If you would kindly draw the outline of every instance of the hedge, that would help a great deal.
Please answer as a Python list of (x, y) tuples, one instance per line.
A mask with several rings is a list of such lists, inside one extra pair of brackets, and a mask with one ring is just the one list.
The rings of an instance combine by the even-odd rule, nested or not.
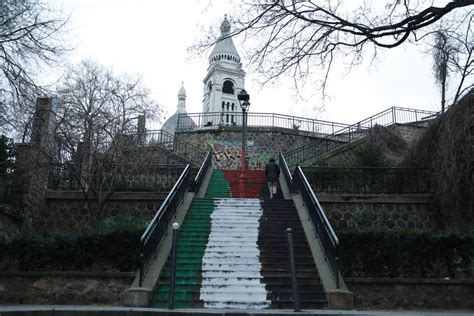
[(11, 270), (20, 271), (134, 271), (137, 267), (137, 252), (140, 236), (144, 229), (137, 230), (107, 230), (60, 233), (48, 236), (42, 236), (38, 234), (24, 234), (17, 236), (10, 241), (0, 241), (0, 270), (6, 271)]
[(405, 230), (391, 230), (372, 229), (360, 231), (343, 231), (337, 232), (341, 242), (340, 255), (342, 262), (342, 273), (344, 277), (378, 277), (429, 278), (472, 278), (474, 270), (474, 232), (440, 232)]

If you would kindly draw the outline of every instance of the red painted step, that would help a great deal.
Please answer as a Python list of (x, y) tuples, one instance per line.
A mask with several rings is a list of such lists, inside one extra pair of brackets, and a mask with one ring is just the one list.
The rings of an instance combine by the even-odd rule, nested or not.
[(223, 173), (226, 180), (229, 184), (231, 191), (231, 196), (237, 198), (241, 197), (248, 198), (260, 198), (261, 192), (262, 184), (266, 181), (265, 172), (264, 170), (246, 170), (247, 179), (245, 187), (245, 191), (244, 196), (240, 196), (240, 185), (239, 178), (241, 174), (241, 170), (222, 170)]

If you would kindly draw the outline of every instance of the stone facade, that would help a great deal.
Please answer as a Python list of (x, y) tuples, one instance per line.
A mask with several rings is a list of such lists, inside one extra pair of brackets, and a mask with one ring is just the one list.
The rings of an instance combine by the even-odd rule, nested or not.
[[(426, 129), (424, 125), (397, 124), (386, 128), (378, 126), (377, 130), (372, 130), (373, 134), (339, 147), (310, 160), (303, 162), (302, 165), (307, 166), (313, 165), (317, 162), (323, 161), (325, 164), (333, 166), (356, 166), (357, 157), (355, 153), (359, 147), (371, 142), (382, 149), (382, 154), (385, 160), (392, 165), (397, 165), (408, 148), (416, 143)], [(396, 149), (390, 149), (390, 142), (394, 142)]]
[[(94, 216), (89, 209), (86, 201), (81, 192), (48, 192), (44, 209), (41, 213), (41, 226), (43, 231), (51, 232), (56, 230), (69, 229), (75, 229), (88, 227), (95, 221)], [(120, 215), (129, 214), (147, 219), (151, 218), (161, 206), (166, 194), (140, 193), (124, 193), (116, 192), (106, 204), (104, 210), (104, 217), (115, 217)]]
[(135, 273), (96, 273), (78, 272), (74, 273), (68, 272), (0, 272), (0, 300), (1, 304), (13, 305), (28, 304), (65, 305), (100, 305), (117, 306), (122, 304), (124, 291), (129, 288), (135, 276)]
[(440, 280), (418, 279), (356, 279), (346, 278), (345, 281), (350, 291), (354, 292), (354, 307), (358, 309), (367, 310), (371, 309), (382, 310), (386, 309), (391, 310), (425, 310), (429, 309), (438, 310), (474, 310), (474, 280)]
[[(246, 155), (249, 168), (253, 170), (263, 169), (271, 156), (277, 158), (280, 151), (284, 152), (314, 140), (319, 137), (318, 134), (311, 133), (294, 130), (278, 128), (261, 128), (249, 127), (247, 133), (247, 148)], [(240, 126), (234, 127), (230, 126), (217, 130), (186, 132), (177, 133), (176, 136), (186, 140), (189, 143), (205, 150), (211, 146), (213, 149), (213, 167), (217, 169), (239, 169), (240, 165), (242, 133)]]
[(369, 227), (383, 227), (391, 229), (432, 229), (438, 227), (437, 222), (432, 212), (433, 202), (429, 196), (378, 195), (371, 196), (363, 195), (358, 196), (342, 195), (330, 195), (318, 194), (318, 198), (332, 225), (336, 228), (342, 229), (346, 228)]

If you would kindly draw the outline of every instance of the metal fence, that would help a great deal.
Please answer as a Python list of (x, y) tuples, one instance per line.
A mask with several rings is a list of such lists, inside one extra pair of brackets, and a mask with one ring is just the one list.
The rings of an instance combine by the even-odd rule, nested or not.
[[(326, 121), (301, 117), (270, 113), (255, 113), (251, 112), (247, 114), (247, 127), (275, 127), (324, 134), (324, 135), (331, 134), (350, 125), (346, 124)], [(177, 131), (182, 132), (200, 130), (208, 130), (217, 129), (224, 126), (234, 126), (242, 124), (242, 112), (210, 112), (208, 113), (199, 113), (181, 114), (178, 116)]]
[(88, 164), (66, 164), (51, 164), (49, 169), (48, 186), (48, 190), (63, 191), (81, 191), (81, 188), (87, 188), (95, 190), (106, 190), (136, 192), (169, 192), (185, 167), (184, 165), (133, 165), (127, 166), (116, 164), (111, 164), (99, 166), (95, 166)]
[(405, 124), (418, 122), (436, 117), (437, 112), (397, 107), (392, 107), (354, 124), (343, 128), (323, 138), (314, 141), (293, 149), (284, 154), (287, 160), (288, 166), (294, 166), (307, 160), (311, 159), (331, 150), (345, 143), (349, 143), (355, 140), (365, 137), (368, 133), (369, 129), (377, 125), (384, 126), (388, 126), (394, 124)]
[(314, 191), (332, 194), (343, 194), (347, 193), (360, 194), (422, 194), (431, 192), (430, 179), (430, 174), (427, 169), (417, 168), (364, 168), (360, 167), (356, 168), (326, 167), (304, 167), (303, 170)]
[(163, 130), (148, 130), (142, 135), (132, 135), (132, 137), (135, 141), (134, 145), (139, 144), (137, 145), (150, 146), (157, 145), (174, 153), (184, 158), (195, 165), (200, 166), (203, 160), (206, 158), (207, 152), (197, 147), (192, 145), (177, 137)]

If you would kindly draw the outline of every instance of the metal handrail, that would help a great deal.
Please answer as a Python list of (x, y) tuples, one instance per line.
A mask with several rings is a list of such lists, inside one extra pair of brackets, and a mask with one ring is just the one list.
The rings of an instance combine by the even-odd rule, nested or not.
[(200, 186), (201, 186), (205, 176), (211, 164), (212, 160), (212, 149), (210, 149), (199, 170), (194, 180), (194, 185), (196, 190), (199, 190)]
[[(302, 117), (279, 114), (275, 113), (259, 113), (251, 112), (247, 114), (247, 127), (275, 127), (317, 133), (326, 135), (331, 134), (350, 125), (346, 124)], [(226, 126), (242, 125), (242, 113), (240, 112), (217, 112), (181, 114), (178, 116), (177, 131), (182, 132), (199, 130), (216, 129)]]
[(293, 187), (293, 179), (287, 163), (286, 160), (283, 155), (282, 152), (279, 152), (279, 164), (285, 179), (287, 186), (291, 193), (293, 193), (294, 192)]
[(295, 188), (301, 195), (308, 212), (315, 231), (322, 245), (325, 256), (336, 284), (336, 287), (339, 288), (339, 257), (338, 253), (340, 244), (339, 240), (317, 198), (305, 176), (301, 167), (297, 166), (293, 178), (294, 179), (293, 184)]
[(392, 107), (370, 117), (351, 125), (349, 125), (331, 134), (304, 145), (285, 152), (285, 156), (289, 165), (294, 166), (307, 160), (313, 158), (338, 147), (343, 144), (351, 142), (364, 137), (368, 134), (369, 129), (376, 125), (387, 126), (394, 124), (405, 124), (419, 122), (429, 118), (438, 113), (437, 112), (397, 107)]
[(183, 198), (189, 187), (190, 183), (190, 165), (188, 164), (177, 181), (174, 186), (165, 199), (160, 208), (156, 213), (140, 239), (139, 270), (140, 268), (139, 283), (141, 287), (144, 278), (150, 267), (151, 263), (167, 234), (171, 222), (175, 215), (178, 208), (182, 202)]

